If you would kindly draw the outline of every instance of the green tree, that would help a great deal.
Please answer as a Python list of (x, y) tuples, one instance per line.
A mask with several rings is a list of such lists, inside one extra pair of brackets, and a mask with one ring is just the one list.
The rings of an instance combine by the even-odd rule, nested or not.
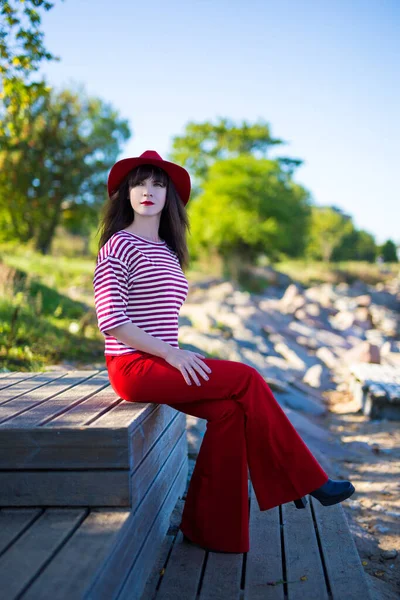
[(373, 262), (375, 261), (377, 253), (377, 247), (374, 236), (365, 230), (357, 230), (352, 223), (352, 230), (343, 236), (338, 246), (334, 248), (331, 258), (335, 261), (355, 260)]
[(41, 19), (40, 10), (48, 11), (54, 6), (54, 2), (49, 2), (45, 0), (0, 0), (1, 31), (0, 40), (0, 74), (7, 78), (26, 79), (32, 72), (37, 71), (43, 60), (59, 60), (46, 49), (43, 42), (44, 34), (40, 31)]
[[(193, 198), (200, 194), (202, 185), (207, 178), (210, 167), (215, 161), (238, 157), (243, 154), (251, 154), (258, 158), (266, 158), (271, 147), (284, 144), (283, 140), (272, 137), (269, 124), (262, 120), (252, 124), (245, 121), (238, 125), (230, 119), (219, 117), (215, 123), (207, 121), (201, 123), (191, 122), (187, 124), (183, 135), (173, 137), (172, 150), (168, 159), (177, 162), (189, 170), (193, 179), (193, 189), (192, 194)], [(290, 177), (297, 166), (301, 165), (303, 161), (286, 157), (281, 157), (276, 159), (280, 167), (278, 175), (281, 179)]]
[(0, 38), (0, 147), (4, 148), (9, 139), (5, 134), (5, 130), (17, 115), (23, 105), (27, 105), (35, 98), (50, 92), (43, 79), (31, 79), (43, 61), (60, 60), (44, 47), (44, 33), (40, 30), (41, 22), (41, 11), (49, 11), (55, 3), (42, 0), (0, 0), (0, 20), (1, 25)]
[(331, 260), (333, 251), (340, 245), (344, 236), (352, 231), (353, 227), (350, 217), (346, 215), (339, 209), (335, 207), (329, 207), (313, 206), (311, 213), (311, 225), (309, 233), (306, 255), (316, 259), (321, 259), (326, 262)]
[(7, 140), (6, 148), (0, 151), (0, 239), (17, 239), (23, 242), (34, 241), (35, 248), (42, 253), (49, 253), (57, 224), (63, 224), (75, 233), (87, 234), (91, 225), (96, 225), (97, 215), (105, 199), (105, 182), (107, 173), (121, 151), (121, 145), (130, 135), (127, 121), (120, 118), (116, 110), (98, 98), (89, 97), (82, 91), (61, 90), (33, 97), (16, 112), (12, 120), (7, 120), (3, 133)]
[(258, 159), (249, 154), (243, 154), (235, 158), (217, 161), (209, 167), (207, 179), (203, 187), (203, 193), (187, 207), (191, 224), (191, 237), (190, 242), (196, 252), (198, 248), (208, 251), (216, 250), (225, 260), (242, 261), (252, 261), (260, 252), (267, 252), (271, 258), (283, 253), (293, 256), (299, 256), (303, 252), (308, 225), (308, 219), (310, 211), (308, 194), (305, 189), (291, 181), (282, 180), (280, 164), (276, 160)]
[(383, 258), (385, 262), (398, 262), (397, 251), (396, 244), (390, 239), (389, 239), (380, 247), (380, 251)]

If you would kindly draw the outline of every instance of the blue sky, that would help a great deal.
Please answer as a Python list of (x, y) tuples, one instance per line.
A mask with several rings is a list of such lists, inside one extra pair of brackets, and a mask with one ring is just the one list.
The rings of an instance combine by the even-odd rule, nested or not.
[(390, 238), (400, 243), (400, 196), (398, 178), (400, 167), (400, 43), (398, 34), (400, 22), (400, 0), (394, 0), (229, 0), (152, 0), (148, 3), (123, 0), (55, 0), (55, 6), (42, 17), (46, 48), (61, 58), (60, 62), (47, 63), (43, 68), (49, 82), (56, 87), (83, 84), (88, 92), (112, 103), (129, 122), (133, 133), (120, 158), (138, 155), (147, 149), (155, 149), (166, 159), (173, 136), (182, 134), (188, 121), (214, 121), (219, 117), (227, 117), (237, 122), (264, 120), (270, 124), (272, 135), (287, 142), (271, 151), (270, 157), (284, 155), (304, 160), (304, 164), (296, 171), (295, 180), (307, 188), (318, 205), (336, 205), (352, 216), (356, 226), (374, 234), (378, 243)]

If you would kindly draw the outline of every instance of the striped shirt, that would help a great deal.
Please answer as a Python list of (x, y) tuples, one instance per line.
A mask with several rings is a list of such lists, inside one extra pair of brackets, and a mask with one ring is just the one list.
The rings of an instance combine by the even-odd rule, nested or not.
[(121, 229), (113, 234), (101, 248), (98, 253), (93, 280), (95, 307), (99, 329), (105, 338), (105, 355), (121, 355), (140, 350), (125, 344), (106, 332), (113, 327), (132, 322), (149, 334), (164, 341), (174, 347), (179, 348), (178, 339), (178, 321), (179, 311), (188, 294), (188, 282), (181, 268), (177, 255), (165, 241), (155, 242)]

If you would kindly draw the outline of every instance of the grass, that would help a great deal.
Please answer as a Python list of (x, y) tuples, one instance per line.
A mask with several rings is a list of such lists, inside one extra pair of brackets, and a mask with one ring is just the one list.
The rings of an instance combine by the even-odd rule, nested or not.
[(382, 265), (360, 261), (351, 261), (332, 263), (325, 263), (317, 261), (297, 260), (286, 260), (274, 264), (275, 269), (290, 276), (295, 281), (307, 286), (318, 284), (327, 283), (337, 284), (343, 282), (350, 284), (358, 280), (373, 285), (385, 282), (400, 274), (400, 263), (391, 263)]

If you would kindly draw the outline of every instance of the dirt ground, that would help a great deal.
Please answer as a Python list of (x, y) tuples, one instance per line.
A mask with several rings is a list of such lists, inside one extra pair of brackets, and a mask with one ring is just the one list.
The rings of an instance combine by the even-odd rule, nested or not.
[(331, 458), (341, 477), (351, 480), (356, 490), (351, 498), (342, 503), (355, 542), (365, 571), (369, 575), (375, 596), (374, 600), (400, 599), (400, 421), (372, 420), (358, 412), (354, 401), (350, 395), (344, 392), (332, 391), (324, 394), (328, 402), (329, 412), (324, 424), (349, 451), (349, 460)]

